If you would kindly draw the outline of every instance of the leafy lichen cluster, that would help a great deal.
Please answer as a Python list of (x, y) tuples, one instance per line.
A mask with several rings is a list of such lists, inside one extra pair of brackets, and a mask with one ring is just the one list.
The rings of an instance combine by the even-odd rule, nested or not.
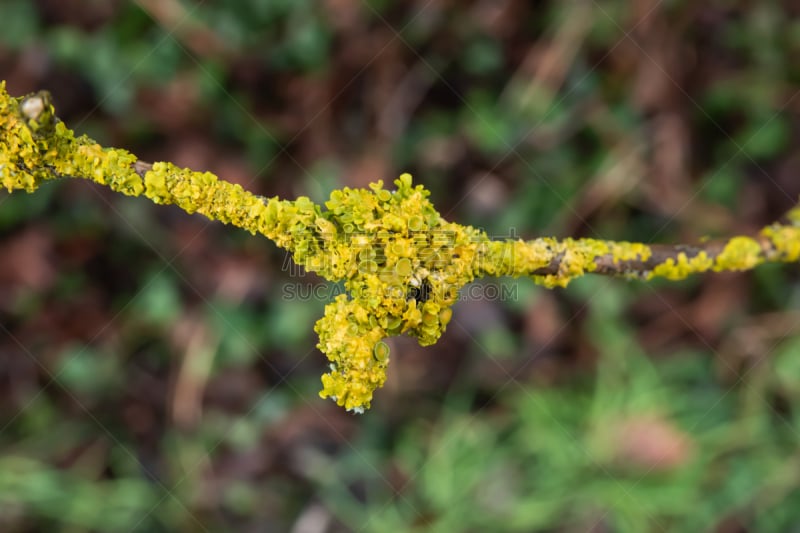
[(656, 261), (653, 247), (645, 244), (583, 239), (490, 240), (482, 230), (445, 221), (427, 198), (430, 193), (405, 173), (395, 180), (395, 190), (385, 189), (381, 180), (366, 189), (336, 189), (322, 207), (304, 196), (292, 201), (257, 196), (210, 173), (183, 169), (169, 163), (141, 164), (134, 155), (122, 149), (104, 148), (86, 136), (77, 137), (57, 117), (47, 92), (20, 98), (10, 97), (0, 82), (0, 184), (8, 190), (35, 191), (43, 181), (65, 177), (85, 178), (130, 196), (144, 196), (159, 204), (175, 204), (189, 213), (195, 213), (263, 235), (291, 252), (297, 263), (331, 281), (343, 281), (347, 292), (326, 306), (324, 315), (315, 325), (320, 347), (330, 361), (330, 372), (323, 375), (321, 396), (331, 398), (346, 409), (358, 412), (369, 407), (375, 390), (384, 384), (390, 351), (383, 338), (406, 333), (425, 345), (436, 343), (448, 324), (461, 287), (482, 276), (527, 276), (545, 287), (564, 287), (573, 279), (605, 266), (604, 272), (650, 279), (657, 276), (678, 280), (696, 272), (749, 269), (768, 260), (796, 261), (800, 259), (800, 210), (790, 211), (788, 225), (775, 224), (763, 229), (759, 238), (734, 237), (716, 254), (702, 250), (692, 255), (680, 250)]

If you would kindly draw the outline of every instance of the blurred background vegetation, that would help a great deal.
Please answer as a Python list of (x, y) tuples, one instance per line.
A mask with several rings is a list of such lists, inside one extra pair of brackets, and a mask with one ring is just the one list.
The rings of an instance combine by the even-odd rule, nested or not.
[[(393, 353), (388, 383), (365, 416), (354, 416), (317, 397), (325, 361), (311, 327), (336, 289), (296, 270), (272, 243), (173, 209), (119, 196), (86, 182), (53, 183), (33, 195), (0, 193), (0, 525), (2, 531), (263, 531), (290, 532), (674, 531), (781, 532), (800, 529), (800, 284), (796, 265), (766, 266), (752, 273), (700, 276), (675, 284), (585, 278), (564, 290), (546, 291), (525, 280), (487, 281), (468, 293), (441, 342), (424, 350), (405, 338), (389, 340)], [(335, 187), (358, 187), (408, 171), (433, 191), (432, 200), (449, 219), (482, 227), (496, 236), (586, 236), (665, 243), (753, 232), (791, 207), (800, 194), (800, 9), (796, 2), (715, 0), (464, 1), (312, 0), (3, 0), (0, 19), (0, 75), (13, 95), (48, 88), (67, 124), (105, 144), (128, 148), (146, 160), (165, 160), (218, 174), (261, 194), (322, 199)]]

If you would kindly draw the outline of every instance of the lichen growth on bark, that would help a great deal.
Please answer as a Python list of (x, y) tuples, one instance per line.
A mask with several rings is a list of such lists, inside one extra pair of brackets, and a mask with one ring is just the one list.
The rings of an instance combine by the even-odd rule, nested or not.
[(428, 191), (405, 173), (396, 180), (394, 190), (385, 189), (381, 180), (364, 189), (335, 189), (322, 207), (304, 196), (292, 201), (257, 196), (208, 172), (180, 168), (168, 162), (140, 165), (136, 156), (123, 149), (105, 148), (86, 136), (77, 136), (57, 119), (49, 94), (42, 92), (22, 98), (10, 97), (0, 82), (0, 185), (9, 190), (35, 191), (45, 180), (73, 177), (91, 180), (128, 196), (143, 196), (158, 204), (175, 204), (188, 213), (195, 213), (263, 235), (291, 253), (297, 263), (331, 281), (343, 281), (347, 292), (327, 305), (323, 316), (314, 327), (319, 336), (319, 348), (330, 359), (330, 371), (322, 377), (322, 395), (351, 411), (361, 412), (370, 406), (374, 391), (385, 383), (390, 354), (384, 338), (405, 333), (427, 346), (436, 342), (448, 326), (461, 287), (483, 276), (527, 276), (545, 287), (566, 287), (571, 280), (604, 267), (602, 272), (649, 279), (657, 277), (678, 280), (698, 272), (749, 269), (765, 261), (797, 261), (800, 257), (800, 211), (789, 212), (790, 225), (775, 224), (763, 229), (759, 238), (734, 237), (715, 255), (702, 250), (692, 255), (677, 250), (655, 262), (653, 245), (586, 239), (492, 240), (480, 229), (445, 221), (430, 202)]

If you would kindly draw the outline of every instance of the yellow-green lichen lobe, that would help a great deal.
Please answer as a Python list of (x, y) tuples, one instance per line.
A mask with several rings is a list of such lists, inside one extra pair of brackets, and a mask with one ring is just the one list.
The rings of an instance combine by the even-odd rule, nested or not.
[(738, 271), (749, 270), (763, 262), (763, 251), (761, 246), (755, 239), (748, 237), (741, 236), (730, 239), (721, 252), (716, 256), (713, 267), (713, 271)]
[(41, 170), (42, 159), (40, 151), (49, 149), (34, 134), (27, 123), (30, 119), (24, 116), (19, 109), (21, 99), (9, 97), (5, 89), (5, 82), (1, 82), (0, 87), (0, 146), (0, 184), (10, 192), (14, 190), (24, 190), (32, 193), (38, 186), (41, 180), (46, 178), (46, 173)]
[(325, 307), (325, 315), (315, 324), (315, 330), (319, 336), (319, 349), (325, 353), (331, 362), (331, 371), (322, 377), (323, 388), (319, 395), (324, 398), (330, 397), (339, 405), (348, 409), (369, 408), (374, 390), (382, 386), (386, 378), (386, 367), (388, 363), (388, 347), (382, 341), (386, 331), (370, 321), (370, 315), (361, 302), (349, 299), (347, 295), (342, 294)]
[(800, 227), (796, 226), (785, 226), (776, 224), (766, 227), (761, 231), (761, 235), (769, 241), (774, 249), (771, 255), (773, 259), (786, 262), (795, 262), (800, 260)]
[(608, 242), (608, 248), (613, 260), (614, 264), (618, 264), (622, 261), (637, 261), (646, 262), (652, 255), (652, 250), (647, 244), (640, 243), (623, 242)]
[(575, 278), (582, 276), (587, 272), (592, 272), (596, 270), (597, 266), (596, 262), (597, 258), (606, 255), (609, 251), (608, 244), (604, 241), (592, 239), (583, 239), (577, 240), (569, 239), (565, 239), (563, 255), (559, 269), (559, 276), (563, 277), (567, 282)]
[(681, 252), (677, 255), (676, 259), (670, 258), (653, 268), (648, 277), (648, 279), (655, 277), (663, 277), (670, 280), (679, 280), (684, 279), (693, 274), (705, 272), (709, 270), (714, 266), (714, 262), (705, 251), (701, 251), (692, 257), (688, 257), (685, 252)]

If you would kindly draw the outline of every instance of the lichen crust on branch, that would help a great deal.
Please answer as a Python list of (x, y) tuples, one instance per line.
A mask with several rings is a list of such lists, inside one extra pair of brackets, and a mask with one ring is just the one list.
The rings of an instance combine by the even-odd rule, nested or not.
[(434, 344), (446, 329), (461, 287), (483, 276), (525, 276), (546, 287), (564, 287), (575, 278), (591, 273), (646, 279), (660, 277), (677, 280), (699, 272), (748, 270), (766, 261), (800, 261), (800, 211), (797, 207), (787, 214), (788, 222), (771, 224), (754, 237), (742, 237), (690, 246), (634, 243), (587, 239), (491, 240), (479, 229), (446, 221), (429, 201), (429, 192), (405, 173), (394, 181), (394, 190), (385, 189), (381, 180), (364, 189), (334, 190), (322, 206), (303, 196), (292, 201), (255, 195), (210, 173), (181, 168), (167, 162), (145, 163), (126, 150), (103, 147), (86, 136), (77, 136), (57, 118), (49, 93), (41, 92), (13, 99), (0, 83), (0, 184), (9, 191), (35, 191), (44, 181), (68, 177), (87, 179), (129, 196), (143, 196), (158, 204), (174, 204), (189, 213), (195, 213), (263, 235), (290, 252), (297, 263), (331, 281), (343, 281), (346, 292), (327, 305), (323, 317), (315, 324), (320, 349), (330, 361), (330, 371), (322, 377), (322, 395), (351, 411), (361, 412), (370, 406), (374, 391), (385, 383), (390, 352), (384, 338), (406, 333), (425, 345)]

